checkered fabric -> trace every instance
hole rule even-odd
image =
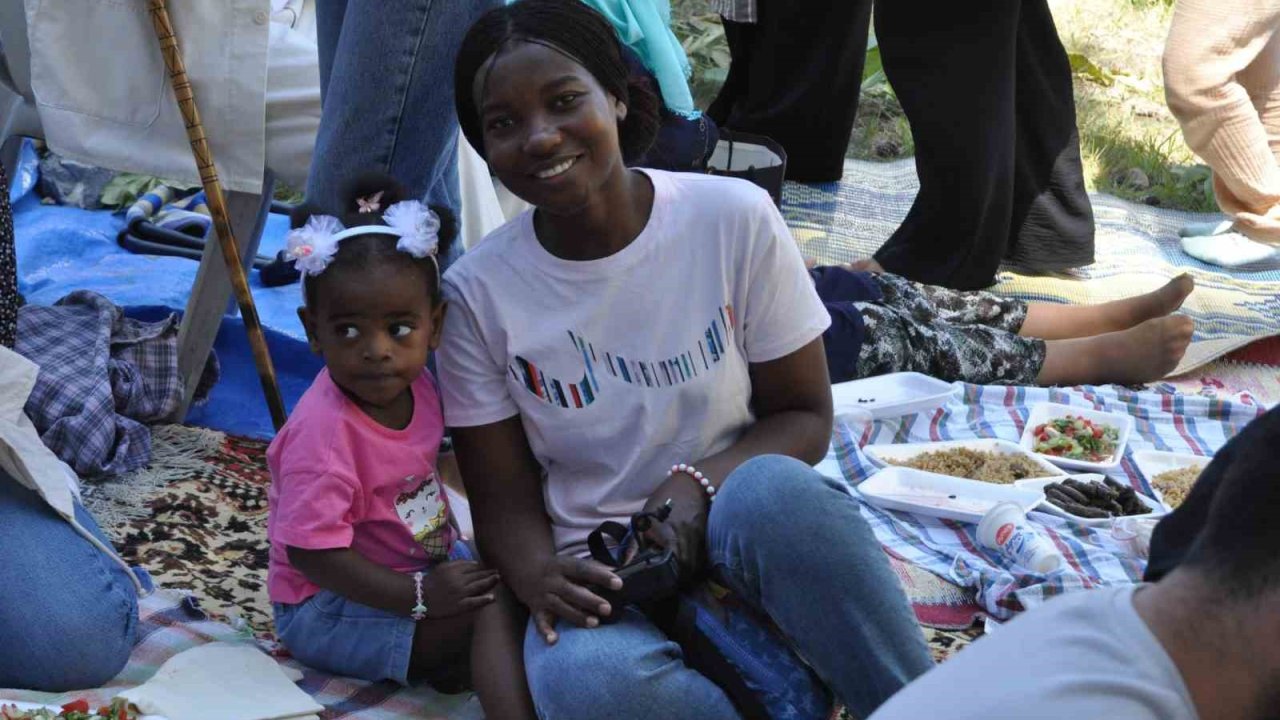
[[[0,689],[0,700],[58,705],[84,697],[93,708],[106,704],[121,691],[137,686],[149,680],[166,660],[183,651],[211,642],[254,642],[249,634],[207,618],[192,598],[174,590],[160,590],[139,600],[138,641],[125,668],[103,687],[64,693],[44,693],[14,689]],[[313,670],[287,658],[280,658],[281,663],[301,671],[304,675],[298,686],[326,708],[324,718],[349,718],[353,720],[404,720],[428,718],[432,720],[481,720],[483,714],[473,694],[443,695],[422,684],[406,688],[390,682],[372,683],[330,675]]]
[[[150,432],[145,423],[158,421],[173,414],[181,403],[184,385],[178,371],[177,354],[178,316],[174,314],[158,322],[144,322],[124,317],[124,311],[99,294],[77,290],[51,306],[26,305],[19,311],[16,351],[40,366],[40,373],[25,408],[45,443],[81,476],[117,475],[147,465],[151,456]]]
[[[962,395],[935,411],[863,424],[837,419],[832,449],[845,479],[855,487],[876,470],[861,449],[872,444],[911,443],[980,438],[998,438],[1018,442],[1031,407],[1039,402],[1052,402],[1131,415],[1135,424],[1123,462],[1111,476],[1151,496],[1150,486],[1131,460],[1134,450],[1151,449],[1211,456],[1248,423],[1266,411],[1247,394],[1231,400],[1122,389],[1114,386],[1057,389],[964,385]],[[1043,576],[1012,568],[976,543],[976,525],[895,511],[885,512],[864,503],[861,510],[885,550],[960,586],[974,589],[985,611],[1002,620],[1056,595],[1101,586],[1140,582],[1146,563],[1111,537],[1107,528],[1084,526],[1039,511],[1028,514],[1031,521],[1060,551],[1067,562],[1055,572]]]

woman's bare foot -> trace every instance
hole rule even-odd
[[[1170,315],[1178,310],[1194,289],[1195,285],[1194,278],[1188,274],[1182,274],[1170,281],[1160,288],[1152,292],[1102,305],[1100,309],[1108,310],[1113,314],[1118,325],[1115,329],[1125,329],[1134,327],[1148,320]]]
[[[1035,337],[1047,340],[1061,340],[1073,338],[1086,338],[1130,329],[1145,321],[1170,315],[1180,307],[1195,287],[1194,278],[1185,274],[1174,279],[1155,291],[1134,297],[1097,305],[1071,305],[1037,302],[1028,303],[1027,315],[1018,334],[1027,337]]]
[[[1184,355],[1191,341],[1194,324],[1190,317],[1178,315],[1169,315],[1145,321],[1130,329],[1091,337],[1047,342],[1046,359],[1036,382],[1041,385],[1063,385],[1107,383],[1132,384],[1149,382],[1163,378],[1176,367]]]

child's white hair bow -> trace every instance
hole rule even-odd
[[[339,242],[350,237],[371,234],[389,234],[398,236],[397,249],[419,259],[436,255],[438,249],[439,217],[420,200],[408,200],[391,204],[383,214],[382,219],[385,224],[361,225],[346,229],[336,217],[328,215],[312,215],[302,227],[291,230],[286,237],[286,257],[295,261],[296,268],[305,275],[316,276],[323,272],[336,254]]]

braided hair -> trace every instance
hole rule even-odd
[[[454,86],[456,111],[463,134],[482,157],[486,157],[482,127],[473,92],[475,78],[484,64],[513,43],[523,42],[540,44],[564,55],[587,70],[605,90],[628,108],[627,117],[618,123],[619,142],[624,160],[628,164],[641,158],[654,142],[660,125],[661,101],[647,78],[632,76],[624,59],[618,38],[611,24],[599,13],[578,0],[522,0],[487,12],[470,29],[462,42],[455,66]]]

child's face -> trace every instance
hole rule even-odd
[[[318,287],[316,307],[299,309],[312,350],[322,356],[333,379],[361,409],[379,422],[399,424],[406,408],[412,409],[410,386],[423,371],[429,352],[438,347],[445,304],[433,305],[428,294],[428,280],[420,267],[404,264],[374,263],[362,268],[344,268],[338,276],[314,278],[324,284]]]
[[[603,185],[625,170],[618,139],[618,122],[626,117],[627,107],[603,89],[597,80],[583,67],[561,53],[538,43],[520,42],[499,53],[479,69],[472,91],[479,113],[488,163],[496,175],[514,194],[541,209],[557,214],[574,212],[589,204]]]

